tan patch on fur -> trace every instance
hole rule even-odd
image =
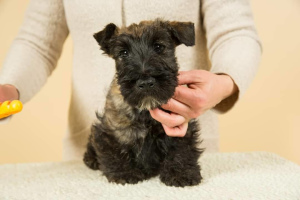
[[[126,103],[123,98],[120,91],[120,87],[117,83],[116,77],[112,82],[110,90],[107,96],[105,109],[103,117],[103,123],[113,131],[112,135],[113,134],[118,140],[121,144],[127,143],[127,144],[137,140],[137,138],[143,138],[146,136],[146,132],[143,132],[141,129],[137,136],[136,128],[132,126],[132,118],[134,114],[131,106]]]
[[[104,116],[105,120],[108,124],[108,125],[114,129],[117,129],[121,127],[125,127],[130,125],[131,124],[131,120],[123,113],[126,112],[130,112],[131,108],[128,104],[124,102],[123,96],[121,94],[119,85],[117,84],[116,77],[112,82],[110,90],[107,96],[105,110]]]

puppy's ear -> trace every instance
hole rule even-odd
[[[93,35],[96,40],[100,46],[103,51],[107,54],[109,55],[110,53],[110,39],[111,39],[113,35],[115,35],[117,30],[117,26],[115,24],[111,23],[110,23],[101,31]]]
[[[176,45],[184,44],[187,46],[191,46],[195,45],[195,36],[194,23],[190,22],[169,22],[169,28],[171,32]]]

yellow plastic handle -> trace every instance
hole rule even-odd
[[[22,103],[20,103],[22,102],[18,100],[15,100],[11,101],[6,101],[1,103],[0,101],[0,119],[3,118],[7,117],[13,114],[15,114],[21,111],[23,107]]]

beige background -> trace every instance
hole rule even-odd
[[[246,94],[235,108],[227,114],[220,116],[221,152],[252,151],[266,151],[273,152],[300,164],[300,0],[252,0],[251,2],[258,31],[263,43],[264,49],[263,57],[259,71],[253,83]],[[28,103],[20,114],[15,115],[10,124],[0,126],[0,163],[40,162],[61,160],[62,144],[61,142],[67,126],[67,114],[70,97],[70,92],[72,57],[72,41],[69,37],[64,46],[64,50],[57,68],[41,91]],[[19,28],[27,5],[30,0],[0,0],[0,69],[11,43]]]

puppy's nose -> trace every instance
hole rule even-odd
[[[154,78],[150,77],[148,79],[144,80],[139,79],[136,84],[138,88],[142,90],[142,89],[146,89],[153,88],[155,84],[155,82],[156,82]]]

